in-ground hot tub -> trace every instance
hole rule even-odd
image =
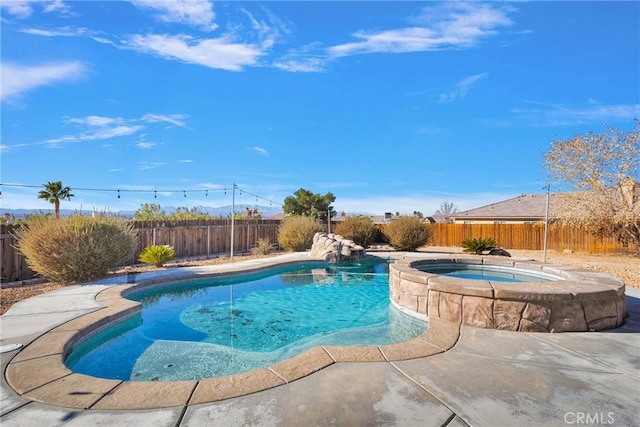
[[[533,332],[595,331],[613,328],[622,325],[626,311],[625,284],[618,279],[601,273],[565,266],[484,256],[460,255],[425,255],[425,258],[406,258],[389,265],[390,300],[399,308],[419,317],[436,318],[464,325],[486,328]],[[449,270],[474,270],[473,279],[445,275]],[[493,275],[496,271],[517,277],[521,276],[526,281],[503,281]],[[487,278],[479,278],[488,271]]]

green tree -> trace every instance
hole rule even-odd
[[[246,219],[261,219],[261,214],[258,208],[251,208],[247,207],[245,208],[245,212],[244,214]]]
[[[48,182],[47,184],[43,184],[44,190],[39,191],[38,196],[39,199],[45,199],[50,203],[54,205],[55,214],[55,218],[59,220],[60,214],[60,200],[69,200],[74,196],[71,192],[71,188],[67,186],[63,186],[62,181],[56,181],[54,182]]]
[[[439,209],[433,214],[435,221],[441,223],[453,223],[453,216],[459,211],[453,202],[446,201],[441,204]]]
[[[139,221],[149,221],[161,219],[166,219],[166,214],[159,204],[155,204],[145,203],[146,204],[141,204],[140,208],[134,213],[134,220]]]
[[[640,121],[636,121],[635,128],[625,132],[611,127],[606,127],[602,133],[596,134],[592,132],[585,135],[578,134],[571,138],[552,142],[550,149],[544,155],[544,165],[552,182],[567,183],[574,191],[563,196],[554,208],[552,215],[563,223],[580,226],[599,234],[615,236],[624,242],[633,242],[640,251],[640,156]]]
[[[212,218],[210,214],[207,212],[200,211],[198,207],[194,207],[190,208],[186,207],[178,207],[175,212],[169,215],[167,219],[174,220],[207,220]]]
[[[327,220],[327,215],[334,216],[334,210],[331,204],[335,201],[335,197],[330,191],[323,196],[318,193],[315,194],[305,189],[301,188],[291,196],[286,197],[284,201],[283,210],[285,214],[300,215],[317,218],[323,222]]]

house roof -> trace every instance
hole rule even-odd
[[[523,194],[513,198],[488,205],[456,213],[452,217],[458,220],[473,218],[485,218],[544,219],[545,215],[547,194],[535,194],[529,195]],[[549,194],[549,211],[551,217],[554,209],[553,208],[563,196],[563,194]]]
[[[547,194],[533,194],[529,195],[523,194],[522,195],[506,200],[454,214],[452,218],[456,220],[475,219],[495,219],[532,220],[544,220],[546,207]],[[567,202],[572,202],[570,198],[576,193],[551,193],[549,196],[549,218],[557,218],[559,212]],[[640,183],[634,183],[633,186],[629,186],[620,193],[620,189],[613,187],[609,189],[612,197],[631,197],[632,200],[640,200]]]

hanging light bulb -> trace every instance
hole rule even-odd
[[[183,190],[184,197],[186,198],[187,197],[186,192],[187,191]]]
[[[157,198],[157,192],[158,191],[154,190],[154,199]]]
[[[208,190],[205,190],[205,195],[207,198],[208,194]]]
[[[120,199],[120,190],[117,190],[117,198]]]

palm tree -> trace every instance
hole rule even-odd
[[[60,210],[60,200],[69,200],[74,196],[71,192],[71,188],[67,186],[64,188],[61,181],[57,181],[55,182],[49,182],[43,185],[45,189],[40,191],[38,195],[38,199],[44,199],[53,204],[55,209],[55,218],[59,220]]]

